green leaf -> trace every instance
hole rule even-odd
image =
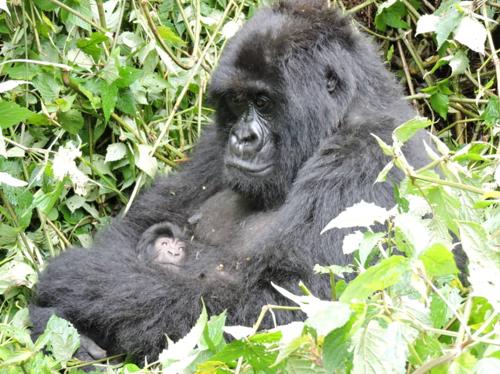
[[[500,310],[500,294],[498,291],[500,288],[500,281],[498,275],[500,267],[500,253],[496,247],[494,241],[482,226],[478,222],[458,221],[458,224],[462,246],[469,260],[469,275],[468,279],[472,286],[473,290],[473,294],[485,297],[497,311]]]
[[[432,94],[430,98],[431,107],[444,119],[446,119],[447,118],[449,102],[448,96],[440,92],[435,92],[437,93]]]
[[[97,62],[103,51],[103,49],[100,44],[107,41],[108,39],[104,33],[98,32],[93,32],[90,37],[81,39],[77,41],[76,46],[84,52],[93,57]]]
[[[119,88],[127,88],[143,75],[143,71],[129,66],[124,66],[126,67],[120,67],[119,69],[119,73],[120,77],[113,83]]]
[[[44,103],[51,103],[55,101],[59,96],[61,85],[52,73],[45,73],[39,74],[33,79],[32,83],[34,87],[38,90],[43,99]]]
[[[388,0],[383,3],[378,7],[377,14],[375,18],[375,25],[377,29],[381,31],[385,31],[388,25],[389,26],[396,28],[408,29],[409,27],[408,23],[401,19],[406,16],[407,12],[405,5],[401,1],[397,0]]]
[[[118,87],[114,84],[108,85],[106,81],[101,81],[101,100],[104,117],[106,124],[108,122],[112,112],[114,111],[115,107],[118,97]]]
[[[324,339],[323,352],[323,364],[328,373],[333,373],[339,370],[344,371],[346,366],[346,361],[351,359],[351,355],[349,351],[351,330],[355,321],[355,315],[345,325],[330,332]]]
[[[79,334],[78,333],[71,323],[54,315],[49,320],[45,331],[50,334],[49,349],[57,360],[65,363],[71,359],[75,351],[79,348],[80,344]]]
[[[205,347],[210,349],[214,354],[219,350],[219,346],[224,343],[223,340],[224,329],[226,318],[226,314],[227,313],[223,312],[216,316],[212,316],[208,322],[205,329],[200,341],[200,347]]]
[[[73,135],[76,135],[83,126],[84,124],[84,120],[82,116],[81,112],[75,109],[72,109],[66,112],[58,112],[58,120],[62,127],[68,132]]]
[[[374,137],[381,148],[384,154],[388,156],[394,156],[394,149],[383,140],[375,134],[371,133],[370,135]]]
[[[172,44],[176,45],[181,46],[186,44],[172,29],[166,26],[162,25],[158,27],[158,31],[161,37],[165,40]]]
[[[394,131],[394,137],[402,143],[404,143],[414,136],[421,129],[429,127],[432,123],[432,121],[426,118],[422,117],[417,117],[412,119],[397,127]]]
[[[409,271],[409,267],[408,260],[401,256],[393,256],[383,260],[378,264],[369,268],[348,284],[347,288],[345,289],[340,298],[340,301],[348,303],[355,299],[360,300],[364,300],[370,296],[373,292],[385,289],[397,283],[405,272]]]
[[[405,324],[399,321],[391,322],[386,328],[376,320],[371,320],[366,327],[357,331],[353,338],[353,366],[352,374],[369,374],[392,373],[406,373],[405,368],[408,352],[408,344],[412,342],[418,334],[416,330]]]
[[[122,112],[129,115],[135,117],[137,109],[136,105],[136,101],[133,94],[130,89],[122,89],[119,91],[118,98],[116,103],[116,107]]]
[[[13,102],[7,101],[0,101],[0,128],[5,129],[24,121],[35,114],[31,111],[26,108],[22,107],[17,104]]]
[[[448,310],[447,306],[445,302],[441,297],[434,293],[431,296],[430,314],[433,327],[441,329],[445,325],[448,320],[447,313],[448,315]]]
[[[447,249],[444,245],[437,243],[422,252],[419,257],[423,263],[427,273],[431,277],[436,277],[453,274],[458,274],[459,270],[456,266],[453,254]]]
[[[481,119],[485,121],[486,124],[491,126],[500,124],[500,99],[498,96],[494,96],[489,99],[485,109],[481,115]]]

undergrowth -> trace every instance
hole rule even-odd
[[[259,319],[254,326],[225,326],[225,314],[209,317],[204,311],[187,337],[169,345],[157,361],[141,369],[134,363],[116,364],[96,363],[95,367],[112,372],[280,373],[311,373],[500,372],[499,312],[500,308],[500,192],[499,148],[500,102],[499,20],[500,8],[496,1],[332,1],[331,4],[354,16],[355,24],[378,42],[387,64],[407,88],[408,98],[424,117],[406,123],[395,131],[392,144],[378,143],[392,159],[376,181],[381,184],[390,168],[400,168],[407,177],[395,190],[396,206],[390,211],[361,201],[333,219],[325,229],[359,227],[344,239],[343,251],[355,255],[355,263],[348,267],[318,263],[317,276],[331,277],[332,300],[318,300],[303,284],[304,295],[293,295],[276,285],[276,289],[296,303],[296,307],[267,306],[261,314],[286,313],[288,308],[301,308],[305,319],[270,331],[259,331]],[[0,373],[77,372],[88,365],[70,358],[80,343],[76,330],[66,321],[53,316],[44,335],[34,342],[30,339],[27,306],[38,273],[48,259],[74,245],[89,246],[96,230],[108,223],[111,216],[125,213],[143,186],[185,161],[202,128],[210,123],[211,111],[203,101],[210,74],[226,42],[258,5],[255,1],[206,0],[186,1],[176,0],[0,0]],[[425,126],[435,135],[433,147],[421,146],[433,162],[417,171],[408,164],[400,148],[416,130]],[[450,251],[463,249],[469,260],[466,273],[461,274]],[[386,232],[373,232],[374,223],[386,223]],[[355,279],[346,285],[343,275],[357,271]]]

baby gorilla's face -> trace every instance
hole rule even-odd
[[[155,241],[153,247],[153,258],[149,259],[161,264],[165,264],[180,265],[186,257],[186,246],[184,242],[176,238],[165,236],[159,236]]]
[[[155,263],[167,267],[171,265],[180,266],[185,262],[187,255],[186,243],[182,240],[183,236],[182,230],[176,225],[169,222],[161,222],[150,227],[143,233],[137,245],[138,258],[145,261]]]

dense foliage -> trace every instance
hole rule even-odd
[[[355,23],[380,43],[388,66],[400,77],[408,92],[408,98],[429,120],[420,117],[401,126],[394,133],[393,144],[377,142],[392,160],[380,174],[377,183],[383,183],[389,168],[400,168],[408,178],[394,188],[397,205],[390,211],[362,201],[332,219],[326,230],[355,226],[358,230],[344,239],[343,251],[355,254],[356,262],[348,267],[318,263],[318,276],[331,277],[332,300],[319,300],[302,285],[304,295],[293,295],[276,285],[297,307],[267,306],[260,317],[300,307],[306,319],[258,333],[260,318],[253,327],[225,326],[225,314],[210,317],[203,313],[190,333],[178,342],[172,342],[156,363],[149,364],[145,371],[220,373],[313,373],[350,372],[355,373],[500,372],[500,207],[500,174],[498,140],[500,125],[500,83],[499,36],[500,6],[491,1],[372,0],[331,2],[355,16]],[[72,245],[89,246],[93,233],[114,215],[125,213],[142,187],[158,173],[166,173],[185,160],[202,127],[208,124],[211,112],[204,105],[203,97],[211,72],[225,43],[258,5],[256,1],[210,0],[25,0],[0,0],[0,373],[52,373],[62,369],[74,372],[86,365],[70,358],[80,343],[76,330],[66,321],[53,316],[45,333],[34,343],[29,336],[27,303],[38,272],[47,260]],[[434,146],[421,145],[433,161],[417,171],[408,164],[400,147],[419,129],[425,127],[434,132]],[[461,276],[450,250],[463,250],[469,259],[468,274]],[[125,373],[140,370],[134,363],[107,365],[107,370]],[[360,273],[347,285],[342,276],[353,272]]]

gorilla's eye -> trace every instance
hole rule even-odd
[[[331,70],[327,72],[326,77],[326,88],[329,93],[332,94],[336,88],[338,83],[338,78],[336,74],[332,71]]]
[[[260,95],[256,97],[254,101],[254,104],[256,108],[261,110],[267,108],[270,104],[271,100],[266,96],[262,95]]]

